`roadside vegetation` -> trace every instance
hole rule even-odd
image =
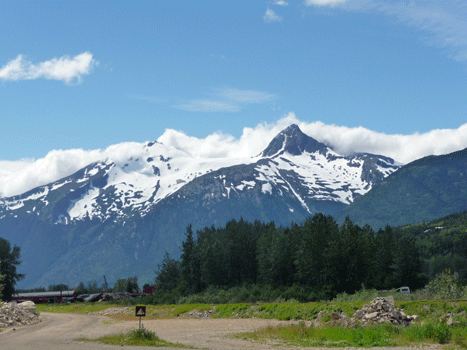
[[[466,330],[460,327],[454,328],[450,328],[444,324],[434,324],[430,323],[423,325],[418,325],[407,327],[396,326],[389,323],[371,327],[344,328],[328,326],[320,327],[309,327],[303,321],[297,325],[273,327],[269,327],[250,333],[244,333],[236,336],[243,339],[264,342],[269,342],[274,341],[275,344],[315,347],[368,347],[409,346],[435,344],[448,344],[451,342],[455,347],[467,348],[465,340],[467,335]]]
[[[154,332],[149,331],[145,329],[136,329],[124,334],[114,335],[103,337],[96,339],[91,339],[83,338],[77,339],[78,341],[93,342],[97,342],[114,345],[126,346],[141,346],[164,347],[186,348],[188,347],[181,344],[175,344],[167,342],[158,338]]]

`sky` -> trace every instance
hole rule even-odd
[[[0,196],[13,195],[70,174],[91,162],[137,143],[156,140],[185,150],[196,157],[253,156],[259,153],[280,130],[291,123],[297,123],[304,132],[344,154],[361,151],[389,156],[404,164],[426,155],[447,153],[467,147],[467,3],[461,0],[309,0],[227,1],[212,0],[92,1],[37,1],[1,0],[0,5]]]

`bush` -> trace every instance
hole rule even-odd
[[[440,274],[427,285],[421,292],[425,294],[431,299],[438,300],[446,300],[461,299],[464,295],[464,288],[459,282],[451,273],[448,269],[444,273]]]
[[[429,324],[423,327],[422,327],[424,339],[431,339],[435,340],[441,344],[447,344],[451,340],[452,334],[449,328],[446,324],[441,323],[437,325]]]
[[[134,343],[138,343],[142,341],[154,341],[159,340],[155,333],[142,328],[143,329],[137,329],[133,330],[128,333],[128,341]]]

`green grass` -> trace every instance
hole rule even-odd
[[[247,318],[252,317],[252,305],[245,303],[239,304],[225,304],[216,306],[215,312],[213,316],[216,318]]]
[[[451,328],[443,324],[435,324],[417,325],[409,327],[396,326],[389,323],[370,327],[365,327],[347,328],[327,326],[319,327],[307,327],[303,321],[297,325],[273,327],[268,327],[249,333],[238,334],[237,337],[247,340],[259,341],[262,342],[297,346],[318,347],[370,347],[403,346],[417,346],[437,343],[438,344],[448,344],[454,339],[453,345],[462,348],[466,348],[466,340],[467,332],[464,327],[459,327]]]
[[[135,329],[126,334],[122,334],[112,335],[95,339],[89,339],[83,338],[77,339],[78,341],[93,342],[98,342],[107,344],[125,346],[125,345],[134,346],[145,346],[162,347],[166,347],[187,348],[187,346],[180,344],[175,344],[167,342],[157,337],[155,333],[144,329]]]
[[[201,311],[213,310],[212,318],[244,318],[253,317],[267,319],[290,320],[314,320],[320,311],[325,310],[329,313],[340,312],[351,317],[356,310],[360,309],[369,301],[344,302],[336,301],[302,303],[296,302],[291,302],[256,304],[241,303],[237,304],[223,304],[219,305],[205,304],[159,305],[147,305],[147,314],[146,319],[166,319],[184,315],[194,310]],[[464,310],[467,311],[467,302],[463,301],[396,301],[396,306],[403,309],[407,315],[419,315],[422,321],[432,322],[449,313],[458,313]],[[38,312],[76,313],[83,314],[96,313],[112,307],[123,307],[117,304],[107,303],[74,303],[72,304],[37,304]],[[135,320],[135,306],[130,306],[129,311],[125,314],[110,316],[116,319]]]

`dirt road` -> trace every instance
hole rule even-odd
[[[125,347],[109,345],[92,342],[81,342],[74,340],[82,337],[93,339],[110,334],[125,332],[138,327],[138,322],[115,321],[106,317],[83,315],[41,313],[42,322],[36,325],[12,330],[8,330],[0,333],[0,350],[85,350],[128,349],[142,350],[155,349],[151,347]],[[160,338],[170,342],[183,344],[199,349],[226,350],[240,349],[263,350],[297,349],[293,347],[283,347],[275,345],[269,345],[245,341],[229,337],[227,334],[245,332],[271,325],[276,325],[289,323],[285,321],[253,319],[171,319],[167,320],[153,320],[144,322],[144,328],[155,332]],[[423,348],[427,350],[441,350],[439,345]],[[384,350],[406,350],[409,348],[384,348]],[[329,350],[318,348],[298,348],[298,349]]]
[[[122,349],[137,349],[142,350],[155,348],[137,347],[119,347],[97,343],[81,342],[74,340],[82,337],[94,339],[108,334],[125,332],[138,327],[138,322],[118,322],[105,317],[84,315],[43,313],[41,316],[43,321],[37,325],[0,332],[0,350],[66,350],[70,349],[75,350]],[[143,321],[144,328],[155,332],[160,338],[170,342],[192,346],[201,349],[217,349],[221,350],[240,349],[278,349],[278,347],[269,346],[226,337],[227,334],[249,331],[269,325],[276,325],[284,322],[273,320],[245,319],[171,319],[169,320],[159,320]]]

